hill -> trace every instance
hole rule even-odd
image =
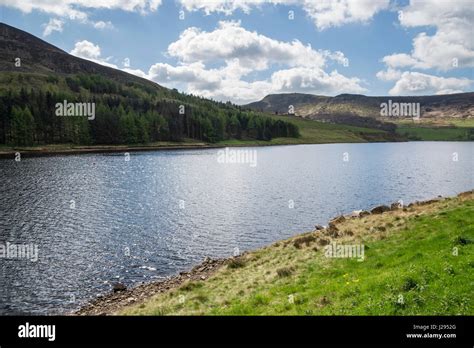
[[[474,140],[474,92],[444,95],[395,97],[388,96],[384,97],[373,97],[351,94],[343,94],[333,97],[321,96],[297,93],[268,95],[260,101],[248,104],[242,107],[252,110],[282,115],[293,112],[293,117],[308,119],[333,124],[368,128],[387,131],[411,140],[443,140],[447,141],[466,140]],[[381,115],[381,103],[420,103],[420,118],[414,119],[410,116],[402,117],[389,117]]]
[[[268,95],[260,101],[248,104],[244,106],[254,110],[283,114],[287,114],[290,105],[294,106],[294,114],[298,116],[315,118],[330,114],[348,114],[365,117],[372,117],[376,118],[380,117],[381,104],[386,103],[390,100],[395,103],[419,103],[421,107],[421,114],[422,118],[444,118],[448,117],[457,118],[463,118],[474,117],[474,92],[464,93],[443,95],[421,96],[404,96],[400,97],[388,96],[374,97],[355,94],[343,94],[332,97],[298,93],[284,94],[276,94]]]
[[[258,112],[244,110],[230,103],[223,103],[181,93],[161,86],[151,81],[74,56],[30,34],[0,22],[0,118],[0,145],[21,146],[56,144],[77,144],[86,145],[109,144],[139,144],[159,142],[181,142],[190,140],[211,143],[234,139],[268,141],[274,138],[299,137],[298,127],[286,121],[273,119]],[[58,103],[64,103],[66,109],[72,103],[76,111],[66,115],[75,117],[57,117]],[[87,118],[78,111],[82,105],[89,107],[96,114]]]
[[[110,146],[124,145],[131,149],[150,149],[174,146],[206,146],[210,143],[220,146],[297,144],[306,143],[389,141],[405,139],[391,130],[345,125],[334,125],[282,116],[277,116],[199,97],[180,93],[174,89],[169,89],[148,80],[74,56],[30,34],[0,22],[0,38],[5,44],[0,47],[0,156],[9,156],[17,150],[32,154],[97,152],[95,151],[114,151]],[[92,120],[76,117],[55,117],[55,104],[65,100],[76,103],[91,102],[96,104],[96,117]],[[21,59],[21,66],[15,66],[16,57]]]
[[[19,72],[49,75],[60,75],[64,76],[74,74],[98,74],[104,77],[118,82],[125,83],[135,82],[158,90],[164,90],[165,88],[153,82],[125,72],[95,63],[91,61],[74,56],[26,32],[8,25],[4,23],[0,23],[0,39],[3,43],[0,47],[0,71],[5,72]],[[17,67],[14,63],[16,58],[21,58],[21,66]]]

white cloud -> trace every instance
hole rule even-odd
[[[33,11],[38,11],[53,15],[60,17],[68,18],[72,20],[80,20],[82,21],[87,19],[87,13],[77,9],[78,5],[80,7],[83,1],[79,0],[20,0],[2,0],[2,6],[12,7],[21,11],[24,13],[30,13]]]
[[[407,28],[432,26],[436,30],[432,35],[422,32],[415,36],[412,43],[413,47],[410,53],[397,53],[385,56],[382,60],[387,67],[387,71],[379,71],[376,76],[382,80],[388,81],[392,80],[396,82],[393,88],[388,93],[392,95],[420,95],[453,93],[465,91],[471,86],[472,80],[462,78],[442,77],[410,71],[402,72],[398,69],[434,69],[440,71],[447,71],[452,69],[474,67],[474,44],[472,24],[474,20],[474,8],[469,1],[419,0],[410,0],[409,4],[403,7],[399,13],[400,24]]]
[[[238,21],[221,21],[215,30],[207,32],[195,27],[187,28],[177,40],[169,45],[167,55],[178,59],[178,66],[158,62],[150,68],[147,77],[168,87],[177,87],[191,93],[220,100],[231,100],[237,103],[245,103],[261,98],[270,93],[284,92],[288,90],[320,94],[359,93],[367,90],[360,86],[361,82],[358,78],[349,78],[335,71],[327,73],[323,70],[330,60],[344,65],[348,60],[341,51],[317,50],[296,40],[291,42],[278,41],[260,34],[246,30]],[[253,72],[264,72],[273,69],[278,69],[269,78],[247,81],[246,77]],[[212,64],[213,68],[208,68],[206,64]]]
[[[362,93],[368,90],[360,85],[362,81],[357,78],[349,78],[339,73],[335,70],[330,73],[327,73],[321,69],[315,68],[298,67],[290,69],[278,71],[272,74],[271,80],[273,88],[275,92],[300,92],[316,94],[331,95],[338,94],[343,92],[348,93]]]
[[[269,79],[248,82],[240,78],[241,72],[233,70],[237,67],[231,64],[219,69],[212,69],[206,70],[202,63],[194,63],[187,65],[175,67],[169,64],[157,63],[150,68],[147,77],[152,80],[168,87],[182,86],[187,92],[223,101],[231,100],[237,103],[247,103],[262,98],[270,93],[297,92],[321,94],[336,94],[344,92],[351,93],[361,93],[367,90],[359,85],[360,80],[356,78],[348,78],[334,71],[329,74],[318,68],[293,68],[274,72]]]
[[[389,92],[390,95],[420,95],[443,94],[458,93],[466,90],[471,86],[474,81],[466,78],[447,78],[430,75],[417,72],[404,72],[394,86]]]
[[[206,69],[202,63],[198,62],[174,67],[168,64],[159,63],[152,66],[149,71],[148,78],[165,86],[170,87],[176,87],[189,93],[205,97],[223,101],[231,100],[236,103],[246,103],[263,97],[273,91],[271,81],[264,80],[248,82],[241,79],[242,74],[246,74],[237,63],[230,61],[226,66],[216,69]]]
[[[195,11],[202,10],[208,15],[214,12],[230,15],[237,10],[241,10],[246,13],[248,13],[251,11],[252,7],[259,6],[266,2],[269,3],[273,3],[277,1],[255,0],[242,0],[238,1],[218,0],[209,1],[201,0],[179,0],[184,9],[190,12]],[[283,3],[286,1],[281,1],[279,2]]]
[[[394,54],[387,56],[386,56],[381,60],[390,68],[415,67],[416,68],[425,68],[426,66],[421,62],[414,58],[410,55],[403,53],[396,53],[398,54]]]
[[[264,4],[270,5],[271,4],[276,5],[281,4],[301,7],[314,22],[317,28],[321,30],[336,26],[340,26],[347,23],[353,23],[358,22],[363,23],[368,21],[378,12],[389,7],[389,0],[241,0],[237,1],[221,0],[179,0],[183,7],[188,11],[196,11],[201,10],[208,14],[215,12],[230,15],[237,10],[241,10],[245,13],[249,13],[253,7],[259,8]]]
[[[178,40],[168,46],[168,55],[178,58],[181,62],[213,61],[220,60],[239,59],[240,65],[263,71],[271,63],[282,64],[287,64],[291,66],[323,67],[327,58],[340,62],[345,58],[342,52],[333,53],[326,51],[312,49],[310,45],[303,45],[300,41],[284,42],[272,39],[258,33],[249,31],[242,27],[240,22],[230,21],[221,21],[215,30],[207,32],[195,27],[188,28],[181,34]]]
[[[239,79],[244,75],[251,71],[244,69],[235,61],[228,61],[226,65],[217,69],[206,69],[202,62],[198,62],[182,65],[175,66],[164,63],[157,63],[151,66],[147,74],[140,70],[124,69],[124,71],[149,79],[169,88],[177,88],[193,94],[224,101],[231,100],[237,103],[243,103],[251,101],[264,96],[272,91],[272,86],[270,81],[261,81],[247,82]]]
[[[183,32],[179,39],[168,46],[168,55],[178,58],[178,64],[157,63],[151,66],[148,72],[127,67],[122,70],[153,81],[170,88],[176,88],[194,94],[223,101],[231,100],[236,103],[243,104],[262,98],[267,94],[291,91],[295,91],[319,94],[360,93],[367,91],[361,85],[361,80],[344,76],[335,70],[328,74],[323,70],[328,60],[343,63],[348,59],[340,51],[315,50],[298,41],[288,42],[278,41],[240,27],[239,22],[221,22],[213,32],[204,32],[197,28],[189,28]],[[79,48],[95,60],[99,59],[100,53],[88,44],[83,43]],[[264,73],[269,72],[268,78],[248,78],[252,73],[259,72]],[[207,63],[213,66],[208,68]]]
[[[222,75],[219,70],[206,70],[203,64],[199,62],[187,65],[177,66],[176,67],[168,64],[160,63],[154,64],[150,69],[148,75],[152,80],[161,82],[169,87],[173,86],[177,83],[184,83],[189,85],[187,89],[191,90],[212,91],[220,88],[221,80]]]
[[[94,28],[99,29],[113,29],[114,27],[112,23],[113,22],[108,21],[106,22],[102,21],[98,21],[93,24]]]
[[[270,81],[266,80],[260,80],[249,82],[242,80],[223,80],[221,84],[220,88],[212,91],[195,89],[190,89],[189,91],[194,94],[201,95],[207,98],[211,98],[222,101],[231,101],[238,104],[245,104],[260,99],[269,94],[275,92]]]
[[[62,32],[63,30],[64,21],[63,21],[60,19],[55,18],[51,18],[47,24],[44,24],[45,29],[44,27],[43,35],[44,37],[48,36],[54,31]]]
[[[388,70],[382,71],[384,70],[377,72],[376,77],[381,80],[386,81],[390,81],[397,80],[401,77],[402,73],[400,70],[393,69],[391,68],[386,69]]]
[[[138,12],[143,14],[155,11],[161,4],[163,0],[105,0],[101,1],[93,0],[1,0],[1,5],[17,9],[24,13],[30,13],[33,11],[38,11],[60,17],[78,21],[85,24],[89,24],[99,29],[110,28],[113,23],[101,21],[96,22],[89,20],[88,10],[93,9],[121,10],[131,12]]]
[[[76,56],[87,59],[96,59],[100,57],[101,55],[101,51],[99,46],[92,43],[86,40],[84,40],[75,43],[75,47],[74,48],[70,53]]]
[[[349,23],[366,23],[377,13],[382,10],[387,9],[389,5],[390,0],[321,0],[317,1],[311,0],[305,0],[303,7],[306,12],[314,21],[316,26],[320,30],[343,25]]]
[[[66,16],[72,19],[82,18],[86,18],[87,14],[82,10],[93,9],[107,9],[111,10],[115,9],[133,12],[144,12],[155,11],[161,4],[163,0],[104,0],[102,1],[90,0],[14,0],[2,0],[2,5],[15,8],[25,13],[29,13],[34,10],[37,10],[45,13],[58,15],[59,16]]]
[[[105,59],[101,57],[101,50],[99,46],[92,43],[86,40],[82,40],[75,43],[75,47],[70,53],[78,57],[89,60],[102,65],[116,69],[118,69],[118,66],[114,64],[108,62],[112,57],[105,58]]]
[[[413,40],[413,49],[409,54],[403,53],[394,54],[384,57],[383,61],[390,67],[394,68],[401,67],[407,67],[425,69],[438,69],[444,71],[458,68],[474,67],[474,41],[473,37],[474,7],[471,1],[462,0],[456,1],[435,0],[431,1],[421,0],[411,0],[409,4],[401,9],[399,18],[401,25],[408,28],[424,26],[434,27],[436,31],[432,36],[424,32],[418,34]]]

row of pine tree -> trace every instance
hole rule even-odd
[[[80,75],[65,78],[66,88],[54,91],[32,88],[9,89],[0,94],[0,144],[15,145],[30,145],[68,143],[79,144],[134,144],[161,141],[181,141],[187,138],[209,142],[216,142],[228,139],[247,139],[270,140],[276,137],[299,137],[298,127],[291,123],[269,117],[228,103],[220,103],[189,95],[180,94],[175,90],[162,90],[159,95],[151,87],[135,84],[123,85],[99,76]],[[65,100],[72,102],[88,102],[95,103],[95,120],[89,120],[85,117],[78,116],[56,117],[56,103],[61,103]],[[48,78],[48,83],[59,84],[58,78]]]

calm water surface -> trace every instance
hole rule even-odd
[[[241,251],[258,248],[274,241],[312,229],[315,224],[327,224],[328,219],[340,213],[390,203],[401,199],[406,202],[454,194],[474,188],[474,142],[411,142],[406,143],[338,144],[244,148],[257,151],[257,166],[219,163],[217,149],[131,153],[128,162],[123,154],[103,154],[33,158],[16,162],[12,160],[0,160],[0,243],[35,243],[39,249],[38,261],[0,259],[0,314],[47,314],[67,311],[111,289],[111,283],[118,281],[130,285],[162,278],[192,267],[206,256],[223,257],[232,255],[236,247]]]

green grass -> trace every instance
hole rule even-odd
[[[316,243],[295,247],[295,241],[302,237],[298,236],[246,254],[244,262],[237,267],[224,267],[206,281],[189,283],[180,288],[154,297],[144,303],[124,309],[120,314],[133,315],[372,315],[474,315],[474,194],[465,199],[453,198],[425,206],[416,206],[405,211],[399,210],[379,215],[372,215],[359,219],[350,219],[337,226],[341,231],[352,231],[337,241],[341,244],[361,243],[365,245],[365,259],[361,263],[355,259],[326,258],[323,254],[323,248]],[[310,232],[305,236],[314,235],[318,232]]]
[[[463,119],[455,118],[454,119],[450,119],[446,121],[450,123],[449,124],[459,127],[467,127],[474,128],[474,118]]]
[[[434,127],[426,126],[404,125],[399,125],[397,128],[397,133],[401,135],[407,136],[408,138],[416,140],[431,141],[459,141],[474,140],[474,132],[470,133],[469,130],[474,128],[464,127]]]
[[[416,123],[410,118],[391,118],[389,122],[399,125],[416,126],[414,127],[424,126],[433,128],[444,127],[474,128],[474,118],[445,117],[437,118],[425,118],[421,117]],[[379,120],[384,121],[384,118],[378,118]]]
[[[291,122],[298,126],[301,136],[298,138],[275,138],[269,141],[247,140],[228,140],[220,142],[219,144],[232,146],[241,145],[275,145],[298,144],[338,143],[350,143],[374,141],[386,141],[391,139],[387,133],[383,131],[374,129],[338,124],[325,123],[299,117],[285,116],[281,116],[271,115],[272,118]]]
[[[397,125],[397,133],[412,140],[435,141],[459,141],[474,140],[474,118],[460,118],[444,117],[446,118],[426,119],[420,118],[419,123],[415,123],[410,119],[396,119],[390,120]]]

